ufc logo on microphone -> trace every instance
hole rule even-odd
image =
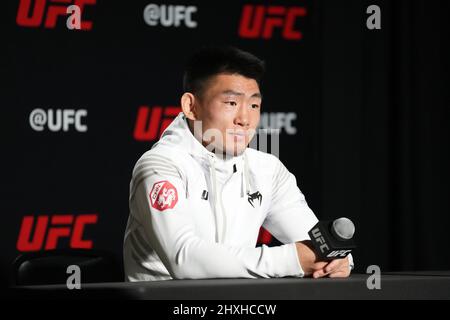
[[[298,40],[302,39],[303,35],[299,30],[295,30],[294,27],[296,20],[300,17],[306,16],[306,8],[302,7],[296,7],[270,6],[266,7],[262,5],[245,5],[243,8],[239,30],[239,36],[243,38],[259,38],[268,39],[272,38],[274,29],[278,28],[282,29],[282,37],[287,40]]]
[[[326,251],[324,250],[329,250],[329,246],[327,245],[325,240],[320,231],[319,228],[316,228],[311,231],[315,241],[321,244],[320,247],[321,252],[323,253]]]
[[[46,0],[20,0],[16,20],[17,25],[25,27],[39,27],[45,19],[44,26],[46,28],[51,29],[55,28],[59,16],[67,17],[67,8],[72,4],[78,7],[82,13],[84,6],[96,4],[96,0],[49,0],[50,4],[46,7]],[[92,29],[92,21],[85,21],[81,20],[80,29],[88,31]]]
[[[51,250],[56,248],[61,238],[70,238],[70,248],[80,248],[91,249],[94,243],[90,240],[83,240],[84,227],[89,224],[97,224],[98,214],[84,214],[79,216],[69,215],[55,215],[50,217],[46,215],[35,217],[26,215],[23,219],[17,243],[17,249],[22,252],[38,251],[42,249]],[[34,233],[33,231],[34,224]]]
[[[328,254],[327,257],[331,258],[334,257],[338,257],[343,258],[347,256],[351,251],[352,250],[335,250]]]
[[[158,139],[164,131],[170,124],[173,120],[181,111],[180,107],[171,106],[165,107],[155,106],[151,108],[147,106],[141,106],[138,111],[134,132],[134,138],[139,141],[152,141]]]

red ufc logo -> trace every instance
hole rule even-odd
[[[267,230],[262,227],[261,226],[259,233],[257,241],[257,244],[270,244],[272,240],[272,236]]]
[[[181,112],[181,108],[173,106],[165,107],[156,106],[152,108],[145,106],[141,106],[138,111],[137,118],[134,131],[134,138],[139,141],[152,141],[158,139],[164,131],[170,124],[177,115]]]
[[[243,8],[239,31],[239,36],[246,38],[261,38],[268,39],[272,38],[274,28],[282,28],[282,35],[284,39],[291,40],[300,40],[303,36],[301,32],[294,29],[294,25],[297,18],[306,16],[306,8],[302,7],[292,7],[288,8],[281,6],[269,6],[267,7],[260,5],[255,6],[251,5],[245,5]]]
[[[55,28],[59,16],[67,16],[67,7],[72,4],[72,0],[48,0],[51,4],[46,7],[46,0],[20,0],[16,19],[17,25],[27,27],[37,27],[41,26],[44,16],[45,16],[44,28]],[[82,13],[85,5],[92,5],[96,4],[96,0],[74,0],[73,4],[79,7]],[[92,30],[92,21],[81,21],[81,30]]]
[[[56,249],[59,239],[64,237],[69,238],[70,236],[70,248],[81,248],[90,249],[94,246],[91,240],[83,240],[84,227],[88,224],[95,224],[97,221],[97,214],[85,214],[76,216],[72,215],[55,215],[50,217],[46,215],[36,217],[30,216],[26,216],[23,218],[18,240],[17,243],[17,249],[22,252],[37,251],[41,250],[44,246],[45,251],[46,250]],[[50,218],[51,222],[49,227],[48,223]],[[34,223],[34,233],[32,231]]]

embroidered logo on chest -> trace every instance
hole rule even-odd
[[[251,194],[249,192],[248,197],[248,201],[253,208],[254,206],[254,201],[257,200],[259,201],[259,205],[261,205],[262,201],[262,196],[259,191],[257,191]]]

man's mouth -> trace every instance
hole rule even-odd
[[[235,141],[239,141],[244,140],[247,134],[244,132],[238,132],[234,131],[236,132],[230,132],[229,134],[233,137]]]

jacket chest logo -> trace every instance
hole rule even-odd
[[[259,205],[261,205],[262,200],[262,196],[259,191],[257,191],[253,193],[252,194],[248,193],[248,201],[253,208],[254,208],[254,202],[255,200],[259,200]]]

